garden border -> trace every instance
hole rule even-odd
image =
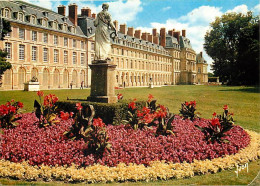
[[[4,160],[0,160],[0,177],[6,177],[18,179],[28,180],[30,181],[42,179],[46,181],[57,180],[55,181],[78,182],[96,183],[99,182],[111,182],[116,181],[120,182],[125,181],[145,181],[166,180],[174,178],[180,179],[181,178],[187,178],[202,174],[211,173],[215,173],[221,170],[234,168],[237,165],[241,165],[259,158],[260,156],[260,134],[252,131],[246,130],[250,136],[251,140],[249,145],[246,148],[242,149],[237,153],[233,155],[229,155],[211,160],[196,160],[192,163],[166,163],[163,161],[157,161],[151,162],[150,166],[146,167],[143,165],[139,165],[131,163],[128,166],[123,163],[121,163],[115,167],[110,167],[97,164],[83,168],[77,168],[77,166],[73,165],[69,167],[67,166],[32,166],[27,163],[28,162],[16,163]]]

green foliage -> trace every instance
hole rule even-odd
[[[222,115],[216,115],[216,113],[213,114],[213,117],[207,127],[201,127],[197,125],[194,126],[204,133],[207,142],[208,141],[213,142],[217,141],[218,143],[225,142],[225,143],[229,142],[228,140],[223,138],[223,137],[227,136],[225,133],[230,130],[234,126],[233,114],[228,112],[227,106],[225,110],[224,108],[224,111]]]
[[[11,63],[10,63],[6,61],[6,56],[9,54],[5,51],[0,49],[0,88],[2,84],[2,76],[6,70],[11,69],[12,66]]]
[[[208,55],[214,60],[213,65],[214,75],[219,77],[222,82],[227,82],[233,85],[259,85],[259,48],[260,44],[259,39],[259,16],[254,17],[251,11],[245,15],[240,13],[229,13],[222,15],[222,17],[217,17],[215,21],[210,25],[211,29],[206,33],[204,47]]]
[[[97,118],[101,118],[104,122],[104,123],[116,125],[120,125],[125,118],[126,120],[128,108],[127,100],[123,100],[119,103],[110,104],[104,103],[90,102],[82,100],[80,100],[81,105],[85,108],[89,105],[93,105],[94,108],[96,113],[95,116]],[[58,108],[67,112],[72,112],[76,113],[78,111],[75,107],[76,101],[69,100],[67,101],[61,101],[57,102],[57,104]],[[137,101],[136,104],[138,108],[141,108],[146,105],[144,101]]]
[[[214,77],[214,74],[210,72],[208,72],[208,77]]]
[[[3,29],[2,30],[2,34],[0,36],[0,40],[4,40],[5,37],[7,33],[11,32],[12,31],[11,28],[10,22],[2,18],[1,22],[2,22]]]

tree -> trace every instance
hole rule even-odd
[[[206,34],[204,40],[205,38],[204,48],[208,55],[214,60],[213,65],[214,76],[219,76],[221,81],[223,82],[227,81],[229,84],[236,85],[252,85],[259,84],[259,48],[260,44],[259,39],[259,17],[254,17],[251,11],[246,14],[236,13],[229,13],[222,15],[222,17],[217,17],[215,21],[210,24],[211,28]]]
[[[10,63],[6,61],[6,57],[8,54],[5,50],[1,50],[0,48],[0,88],[2,84],[2,76],[6,70],[11,69],[11,67],[12,67]],[[11,28],[10,22],[7,21],[2,18],[0,18],[0,40],[4,40],[4,36],[5,37],[7,33],[12,31]]]

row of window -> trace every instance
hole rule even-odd
[[[38,57],[38,47],[36,46],[32,46],[31,51],[31,59],[32,61],[36,61]],[[19,60],[25,60],[25,45],[21,44],[19,46]],[[7,42],[5,44],[5,48],[8,54],[6,58],[9,59],[13,58],[12,57],[11,55],[12,53],[12,44]],[[43,62],[48,62],[49,60],[49,48],[43,48]],[[53,60],[54,63],[59,63],[59,51],[58,49],[54,49],[54,53]],[[64,50],[63,55],[64,64],[68,64],[68,51]],[[80,55],[80,63],[81,65],[85,65],[85,55],[86,54],[82,53]],[[73,52],[72,57],[73,64],[77,64],[77,52]]]
[[[148,70],[153,70],[166,71],[170,72],[171,70],[172,65],[162,64],[151,63],[140,61],[134,61],[133,63],[132,59],[129,63],[128,59],[124,60],[122,57],[121,62],[119,62],[119,58],[116,59],[117,68],[129,69],[133,69]],[[112,56],[111,60],[113,61],[114,59]]]
[[[120,55],[133,57],[145,59],[159,61],[166,62],[170,63],[170,58],[158,56],[159,55],[153,55],[143,54],[142,52],[138,52],[122,49],[114,47],[111,50],[113,55],[114,54]]]
[[[138,49],[142,49],[147,51],[154,52],[162,54],[168,54],[168,51],[164,50],[158,49],[153,48],[146,45],[143,45],[133,42],[126,41],[119,38],[116,38],[114,41],[115,43],[123,45],[134,48]]]
[[[46,16],[38,19],[37,18],[35,15],[27,15],[25,16],[23,12],[13,12],[13,17],[19,21],[26,22],[36,25],[40,25],[44,27],[53,28],[53,29],[62,30],[67,32],[76,33],[76,30],[74,26],[70,26],[65,22],[67,22],[67,18],[65,17],[62,18],[64,22],[65,23],[59,23],[55,20],[51,21],[48,20],[48,12],[42,12],[43,16]],[[11,14],[11,10],[7,8],[6,8],[2,10],[2,16],[8,18],[12,18]]]
[[[25,29],[19,28],[19,39],[25,40]],[[37,41],[38,35],[39,33],[36,31],[31,31],[32,35],[31,33],[32,38],[31,39],[32,41],[36,41],[37,43],[38,39]],[[43,35],[43,43],[48,43],[49,35],[48,33],[42,33]],[[59,37],[57,35],[53,35],[53,43],[54,45],[58,45],[59,43]],[[68,46],[69,39],[67,37],[63,37],[63,46],[69,47]],[[77,40],[73,39],[72,42],[73,49],[74,48],[78,47],[77,46]],[[85,42],[83,41],[81,41],[81,49],[85,49]]]

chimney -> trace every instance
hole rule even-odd
[[[71,4],[67,7],[69,7],[69,19],[76,27],[77,25],[77,17],[78,19],[77,14],[77,10],[78,6],[74,3],[72,4]]]
[[[164,47],[166,46],[166,29],[165,28],[161,28],[160,31],[160,45]]]
[[[185,37],[186,37],[186,30],[182,30],[182,36]]]
[[[125,24],[121,24],[120,27],[120,32],[125,35],[127,35],[127,29],[126,31],[127,25]]]
[[[176,31],[175,33],[174,31],[174,37],[177,38],[177,39],[179,43],[180,31]]]
[[[168,33],[170,36],[173,36],[173,30],[169,30]]]
[[[116,29],[117,32],[118,30],[118,21],[116,19],[113,23]]]
[[[127,35],[132,36],[130,37],[134,37],[134,28],[133,27],[129,27],[128,30]]]
[[[200,56],[202,57],[202,52],[200,52]]]
[[[148,34],[150,33],[145,33],[147,32],[143,33],[142,32],[142,37],[140,37],[144,40],[148,41]]]
[[[153,36],[157,36],[157,29],[155,28],[152,29],[152,34]]]
[[[65,16],[66,12],[66,6],[62,5],[60,5],[56,8],[58,9],[58,14]]]
[[[135,30],[134,38],[135,37],[139,39],[141,39],[141,30]]]
[[[83,7],[81,10],[81,16],[84,16],[91,17],[91,9],[88,7]]]
[[[149,34],[148,37],[148,41],[152,43],[153,43],[153,35]]]
[[[96,19],[96,14],[94,13],[92,13],[92,18]]]
[[[153,43],[158,45],[159,43],[159,41],[158,36],[153,36]]]

